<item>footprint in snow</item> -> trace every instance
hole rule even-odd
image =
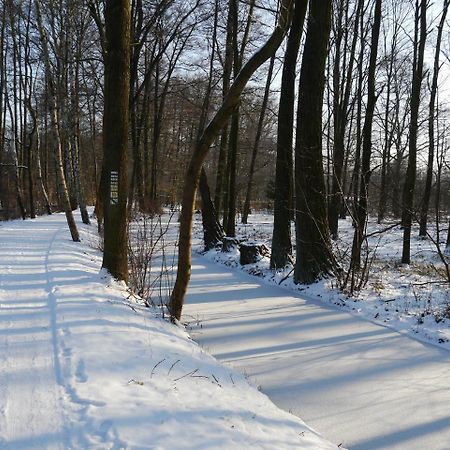
[[[77,382],[81,383],[85,383],[87,380],[87,376],[85,370],[85,365],[83,360],[80,360],[77,365],[76,372],[76,374],[75,372]]]

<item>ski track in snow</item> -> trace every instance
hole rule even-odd
[[[51,238],[47,239],[46,232],[29,237],[23,227],[15,226],[9,227],[7,239],[2,241],[2,252],[8,252],[9,265],[0,264],[0,286],[2,286],[0,310],[1,332],[4,336],[0,344],[2,359],[0,370],[0,413],[2,418],[0,422],[1,450],[36,449],[59,449],[96,448],[122,448],[115,438],[110,424],[106,424],[100,431],[96,431],[86,414],[89,408],[102,405],[94,400],[81,398],[78,394],[73,381],[86,381],[83,371],[83,360],[74,358],[68,339],[71,331],[64,325],[64,316],[58,317],[58,295],[64,297],[64,287],[83,282],[83,278],[77,277],[65,267],[67,261],[60,258],[61,253],[55,244],[60,236],[67,234],[66,225],[55,220],[50,228]],[[34,323],[32,327],[21,326],[21,321]],[[15,257],[18,246],[23,250]],[[28,436],[17,440],[15,436]]]

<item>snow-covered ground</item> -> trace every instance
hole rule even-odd
[[[101,256],[96,247],[95,227],[81,226],[82,243],[71,243],[63,214],[57,214],[30,221],[0,222],[0,446],[1,450],[94,449],[304,449],[313,450],[338,448],[322,438],[296,417],[278,409],[241,374],[220,364],[191,340],[184,330],[168,323],[160,317],[158,310],[140,307],[124,285],[114,281],[100,270]],[[214,300],[216,293],[214,281],[205,276],[204,283],[196,283],[204,301]]]
[[[192,279],[182,319],[190,324],[190,333],[203,347],[229,366],[246,373],[278,406],[299,416],[330,440],[339,443],[352,450],[449,450],[450,443],[450,352],[437,346],[426,344],[348,313],[337,307],[299,293],[268,284],[262,279],[232,268],[225,268],[197,254],[194,258]],[[214,298],[209,292],[215,290]]]
[[[428,342],[450,349],[450,286],[445,280],[444,267],[431,240],[418,238],[418,230],[414,226],[411,247],[411,265],[400,265],[402,246],[402,231],[398,226],[394,227],[389,223],[378,225],[373,220],[368,225],[369,243],[370,276],[367,284],[361,291],[350,297],[342,293],[333,279],[325,280],[309,286],[300,286],[293,283],[292,276],[287,277],[291,268],[275,273],[269,269],[269,257],[263,258],[259,263],[243,266],[239,266],[239,251],[224,253],[214,250],[205,255],[208,259],[232,267],[238,267],[248,273],[264,278],[268,283],[282,286],[294,292],[303,292],[312,297],[338,306],[350,312]],[[264,243],[270,249],[273,223],[273,215],[260,213],[249,216],[248,225],[237,224],[237,239],[248,240]],[[349,256],[353,232],[350,220],[339,220],[339,239],[335,244],[336,252],[344,261]],[[442,229],[440,237],[442,252],[445,247],[446,228]],[[196,226],[197,236],[201,236],[201,228],[199,220]],[[436,232],[435,227],[431,226],[430,231],[435,238]],[[196,247],[197,252],[202,250],[202,246],[199,242]],[[388,230],[378,234],[379,230]],[[291,236],[295,236],[294,229]]]
[[[227,256],[210,253],[207,257],[197,254],[193,260],[192,278],[182,320],[188,323],[191,334],[203,347],[229,366],[245,373],[280,407],[301,417],[331,441],[340,443],[353,450],[450,450],[450,355],[447,344],[430,345],[413,338],[415,333],[393,331],[382,321],[364,320],[363,309],[360,314],[347,307],[347,311],[333,303],[340,303],[338,295],[322,283],[303,291],[291,284],[286,287],[276,285],[272,279],[263,277],[267,274],[265,263],[246,267],[253,275],[246,274],[240,267],[224,267],[210,260],[216,258],[232,266],[236,263],[235,255]],[[366,302],[347,300],[348,304],[357,305]],[[376,303],[381,300],[368,298],[368,302]]]

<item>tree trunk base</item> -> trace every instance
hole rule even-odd
[[[237,239],[229,237],[224,237],[222,241],[222,252],[230,252],[234,250],[239,244],[239,242]]]
[[[240,251],[240,264],[243,265],[256,263],[261,260],[263,256],[268,256],[269,252],[268,248],[263,244],[251,243],[245,243],[240,245],[239,249]]]

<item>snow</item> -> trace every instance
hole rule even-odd
[[[402,249],[402,230],[398,227],[394,227],[385,232],[376,234],[381,230],[393,227],[388,223],[380,225],[370,221],[367,232],[373,236],[369,240],[369,247],[371,263],[369,281],[366,287],[350,298],[339,290],[334,279],[323,280],[310,286],[294,285],[290,268],[275,273],[269,269],[269,257],[264,257],[259,263],[243,266],[239,266],[239,249],[229,253],[213,250],[205,255],[208,259],[230,267],[237,267],[246,272],[264,278],[269,284],[282,286],[291,292],[301,292],[326,303],[335,305],[347,311],[398,331],[406,333],[415,338],[450,350],[450,289],[445,277],[444,267],[431,240],[418,238],[418,229],[414,228],[411,246],[412,262],[409,266],[400,264]],[[247,241],[257,240],[270,248],[273,219],[272,214],[256,214],[250,216],[248,225],[237,224],[237,239]],[[350,220],[339,220],[339,240],[334,244],[336,252],[344,260],[349,255],[353,232]],[[442,252],[445,247],[446,228],[442,227],[440,235]],[[436,229],[432,225],[429,232],[435,237]],[[198,243],[196,251],[201,253],[202,247]]]
[[[299,416],[333,442],[338,442],[353,450],[387,449],[392,450],[448,450],[450,446],[450,347],[448,342],[450,323],[446,318],[437,319],[447,305],[449,292],[444,283],[439,283],[423,268],[440,265],[430,241],[414,238],[412,245],[414,265],[401,267],[396,261],[401,255],[401,230],[393,229],[370,243],[378,246],[371,272],[384,284],[377,287],[370,285],[354,298],[347,298],[328,280],[309,286],[295,286],[290,277],[282,282],[290,269],[274,274],[269,268],[268,257],[258,263],[240,267],[238,250],[227,253],[212,251],[200,256],[201,244],[197,245],[190,289],[184,315],[194,339],[224,363],[247,374],[278,406]],[[251,217],[248,225],[238,225],[238,238],[256,240],[270,245],[272,216],[259,214]],[[350,243],[352,230],[349,222],[341,221],[341,249]],[[217,293],[212,302],[204,287],[208,280]],[[377,230],[376,224],[370,224],[369,230]]]
[[[290,291],[270,284],[263,278],[248,275],[241,270],[221,266],[200,255],[194,255],[192,277],[183,319],[189,322],[191,335],[206,349],[230,367],[246,373],[278,406],[299,416],[328,439],[354,450],[432,450],[448,450],[450,446],[450,351],[427,344],[398,333],[384,326],[364,320],[303,292]],[[210,293],[212,288],[216,293],[213,299]]]
[[[86,449],[299,449],[313,450],[338,448],[322,438],[295,416],[280,410],[239,372],[223,366],[190,339],[182,327],[172,325],[162,318],[161,310],[142,307],[123,283],[116,282],[100,269],[101,259],[94,227],[80,226],[82,244],[71,242],[63,213],[30,221],[1,222],[0,227],[0,444],[1,450]],[[216,281],[206,275],[202,283],[197,279],[198,301],[210,302],[217,298],[223,278]]]

